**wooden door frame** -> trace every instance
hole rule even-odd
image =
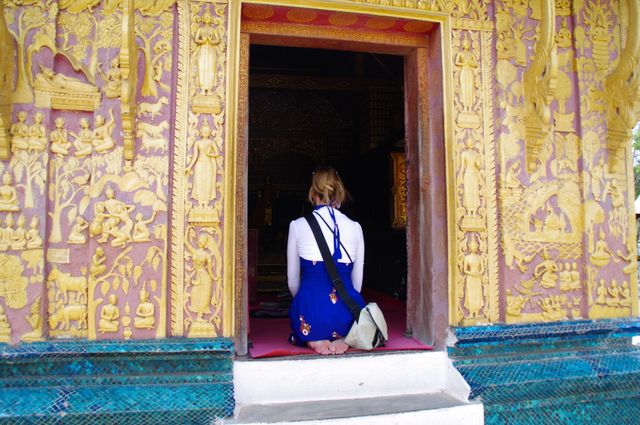
[[[234,217],[235,244],[234,339],[237,355],[246,355],[248,342],[247,219],[249,49],[251,44],[280,45],[402,55],[405,59],[405,132],[407,163],[407,253],[408,265],[407,288],[407,327],[417,339],[441,349],[444,341],[436,341],[436,327],[448,325],[449,285],[452,280],[452,244],[447,236],[453,230],[453,194],[445,188],[453,186],[451,143],[453,133],[450,70],[450,27],[447,15],[412,11],[388,10],[384,8],[330,4],[326,2],[314,2],[314,7],[370,15],[379,15],[433,22],[435,27],[426,36],[401,38],[391,37],[365,37],[356,31],[352,34],[319,28],[315,31],[309,31],[309,26],[283,25],[272,26],[240,24],[237,35],[237,58],[236,93],[237,117],[235,153],[236,157],[234,190],[236,207]],[[299,6],[298,2],[279,1],[278,5]],[[260,0],[249,3],[265,3]]]

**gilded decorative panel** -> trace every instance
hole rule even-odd
[[[605,82],[619,54],[621,28],[617,21],[617,6],[596,1],[580,3],[573,10],[551,1],[543,1],[530,7],[523,7],[507,2],[497,3],[496,29],[498,114],[500,125],[497,132],[500,162],[500,202],[502,225],[503,272],[507,322],[553,321],[571,319],[629,316],[636,309],[637,293],[634,234],[630,229],[632,194],[628,192],[633,173],[625,163],[630,157],[629,152],[613,151],[607,141]]]
[[[3,260],[12,274],[3,310],[13,340],[35,341],[45,337],[62,338],[118,339],[164,337],[166,333],[167,241],[168,144],[169,132],[167,118],[173,98],[170,88],[174,66],[171,51],[175,8],[172,1],[150,6],[139,4],[135,10],[131,1],[99,5],[95,2],[4,2],[4,17],[17,48],[15,66],[16,83],[13,88],[14,116],[9,130],[11,145],[10,160],[1,164],[3,180],[0,214],[5,242],[0,244]],[[137,77],[155,87],[156,93],[141,92]],[[139,103],[139,110],[122,107]],[[138,63],[138,48],[145,59]],[[124,39],[128,49],[121,49]]]
[[[210,337],[230,334],[227,328],[231,323],[223,323],[224,292],[223,269],[223,227],[225,199],[224,183],[225,173],[231,168],[225,166],[225,113],[228,6],[226,2],[179,2],[181,50],[179,54],[182,69],[178,82],[179,94],[176,118],[177,143],[174,155],[174,189],[173,196],[174,220],[173,227],[175,236],[173,253],[185,260],[172,262],[172,334],[193,337]]]

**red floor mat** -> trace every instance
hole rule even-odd
[[[249,351],[252,358],[260,358],[299,355],[315,355],[315,352],[308,348],[295,346],[288,343],[287,339],[290,333],[288,318],[260,318],[252,317],[250,321],[250,333],[249,338],[252,344]],[[376,349],[375,351],[406,350],[429,350],[433,348],[423,344],[413,338],[404,337],[406,308],[404,304],[384,295],[376,293],[367,293],[364,298],[368,301],[376,301],[384,313],[387,322],[389,334],[389,340],[385,346]]]

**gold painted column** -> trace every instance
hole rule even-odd
[[[228,202],[236,195],[227,191],[229,178],[233,178],[234,160],[232,144],[228,143],[234,132],[227,124],[228,106],[225,101],[229,91],[228,50],[230,26],[237,25],[237,4],[230,5],[225,1],[179,1],[179,73],[177,85],[176,138],[173,169],[174,173],[172,228],[173,237],[172,246],[171,329],[173,336],[203,337],[230,336],[233,331],[233,275],[223,261],[234,258],[228,250],[228,238],[234,231],[226,229],[233,221]],[[230,11],[235,11],[236,16],[230,17]]]
[[[499,321],[500,315],[498,271],[498,238],[495,169],[496,154],[494,138],[493,69],[492,49],[493,43],[493,23],[489,21],[486,5],[482,4],[464,14],[459,11],[453,12],[452,53],[453,62],[455,141],[453,154],[456,183],[454,191],[455,203],[455,219],[454,240],[456,257],[449,260],[454,262],[454,286],[450,288],[450,324],[457,326],[481,325]]]

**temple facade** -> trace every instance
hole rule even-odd
[[[557,323],[638,317],[637,251],[631,133],[639,117],[640,6],[636,0],[384,0],[248,1],[124,0],[4,0],[0,24],[0,340],[9,346],[72,340],[81,345],[96,340],[122,341],[154,340],[160,344],[179,337],[228,342],[239,355],[247,354],[249,258],[248,178],[251,124],[249,114],[249,71],[251,45],[290,46],[388,54],[404,57],[404,150],[394,157],[394,221],[407,232],[407,326],[415,337],[443,351],[449,329],[529,323],[544,329]]]

